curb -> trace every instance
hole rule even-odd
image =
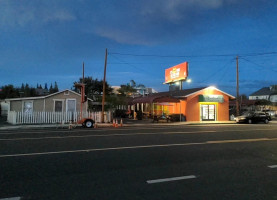
[[[218,125],[222,124],[223,125],[227,125],[236,124],[236,122],[234,121],[227,121],[225,122],[182,122],[168,123],[164,122],[156,123],[126,123],[122,126],[125,127],[130,127],[149,126],[177,126],[186,125],[190,126],[197,125]],[[12,125],[6,126],[4,126],[0,127],[0,131],[7,130],[12,130],[25,129],[23,130],[30,129],[67,129],[69,128],[69,124],[63,124],[65,125],[59,124],[55,124],[53,125],[18,125],[10,126]],[[114,124],[110,123],[96,123],[98,129],[99,128],[112,128]],[[268,123],[270,124],[277,124],[277,120],[273,120]],[[81,125],[77,125],[77,127],[81,127]]]

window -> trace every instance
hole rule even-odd
[[[75,112],[76,110],[76,100],[74,99],[67,99],[67,107],[66,105],[67,109],[66,111],[69,112]]]
[[[23,104],[23,112],[25,113],[29,113],[33,112],[33,102],[31,101],[24,101]]]
[[[54,103],[54,112],[62,112],[62,107],[63,101],[61,100],[55,100]]]

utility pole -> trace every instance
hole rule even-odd
[[[236,94],[237,92],[236,97],[236,115],[239,116],[239,63],[238,61],[239,57],[237,55],[236,60],[236,73],[237,79],[236,79],[237,81]]]
[[[84,83],[84,61],[83,63],[83,67],[82,80],[83,85]]]
[[[105,55],[105,59],[104,72],[103,86],[103,90],[102,103],[102,108],[101,119],[101,123],[104,123],[104,113],[105,97],[105,92],[106,84],[105,86],[106,80],[106,72],[107,62],[107,58],[108,52],[106,47]]]

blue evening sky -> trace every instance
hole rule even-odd
[[[85,75],[103,80],[105,49],[108,48],[107,82],[115,86],[128,83],[132,79],[148,87],[152,87],[159,91],[167,91],[169,86],[163,85],[165,69],[185,61],[189,62],[189,77],[192,83],[184,83],[184,88],[200,87],[213,85],[226,92],[235,95],[236,91],[236,55],[239,55],[240,77],[240,93],[249,94],[261,88],[277,83],[277,0],[272,0],[0,0],[0,86],[11,84],[20,87],[22,83],[28,83],[34,87],[38,84],[48,83],[48,87],[56,81],[61,89],[71,88],[73,84],[82,75],[82,62],[85,62]]]

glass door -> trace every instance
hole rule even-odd
[[[203,104],[203,106],[201,103],[201,121],[215,121],[216,119],[216,106],[213,104],[206,104],[208,105]]]

